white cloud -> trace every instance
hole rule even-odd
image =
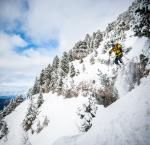
[[[18,22],[22,22],[25,18],[26,16],[25,12],[26,13],[24,5],[25,0],[0,0],[0,20],[1,18],[0,25],[0,30],[4,30],[3,29],[7,30],[11,30],[17,26],[18,28],[17,24],[18,26]]]
[[[37,40],[38,41],[43,41],[51,38],[55,38],[59,39],[60,43],[60,49],[62,50],[71,48],[75,42],[84,37],[86,33],[92,33],[92,32],[97,30],[98,29],[104,30],[107,24],[113,20],[131,4],[131,0],[124,1],[116,0],[112,1],[108,0],[102,1],[104,0],[62,0],[64,1],[58,0],[53,1],[51,0],[33,0],[29,1],[29,3],[30,8],[28,12],[27,21],[27,31],[31,36],[32,38]]]
[[[22,47],[27,45],[27,43],[17,35],[11,35],[13,36],[9,35],[5,35],[7,34],[1,32],[0,35],[0,53],[4,58],[4,56],[10,54],[8,53],[12,53],[12,49],[19,46]]]
[[[48,49],[40,48],[39,47],[39,51],[32,49],[28,49],[24,52],[25,54],[24,55],[20,55],[14,52],[13,49],[13,48],[17,47],[21,47],[26,46],[26,42],[20,37],[17,35],[9,35],[4,33],[0,33],[0,55],[1,53],[0,62],[0,92],[1,94],[8,93],[10,89],[12,94],[14,94],[18,87],[18,90],[19,92],[25,90],[31,86],[32,85],[36,75],[39,74],[40,70],[44,68],[46,65],[52,61],[52,57],[55,55],[54,53],[50,55],[49,56],[50,52],[48,54],[47,50]],[[14,93],[12,91],[12,87],[13,88],[14,88],[16,87],[14,90]],[[46,54],[47,52],[47,55],[44,55]]]

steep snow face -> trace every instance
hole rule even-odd
[[[149,145],[150,141],[150,123],[149,125],[150,119],[150,88],[149,90],[150,82],[150,75],[146,78],[142,79],[141,85],[140,86],[136,86],[136,88],[130,92],[129,92],[110,106],[105,109],[100,110],[97,112],[97,116],[95,121],[93,123],[93,127],[86,134],[78,136],[66,137],[62,138],[53,144],[54,145],[87,145]]]
[[[77,125],[77,114],[76,116],[77,107],[86,102],[87,98],[79,97],[77,98],[65,99],[61,96],[58,97],[57,94],[53,94],[49,93],[44,95],[44,100],[45,102],[40,109],[40,113],[36,120],[35,121],[33,127],[34,130],[35,128],[36,130],[38,121],[42,121],[42,119],[45,115],[49,119],[49,123],[47,127],[46,127],[38,134],[36,133],[32,135],[33,134],[28,135],[30,136],[30,141],[32,145],[40,145],[45,144],[43,145],[48,145],[52,144],[55,140],[62,136],[66,136],[78,134],[79,132]]]
[[[25,144],[40,145],[44,144],[45,145],[50,145],[60,137],[65,136],[74,135],[79,133],[78,124],[77,126],[78,117],[76,113],[78,107],[82,106],[83,103],[87,102],[87,98],[81,96],[76,98],[64,99],[64,97],[62,96],[57,97],[57,94],[47,93],[49,94],[44,94],[44,102],[40,108],[39,109],[39,113],[37,117],[32,126],[32,130],[36,131],[33,135],[30,130],[26,133],[23,131],[22,124],[23,121],[27,112],[28,105],[30,104],[28,100],[23,103],[14,111],[9,115],[5,118],[5,119],[8,124],[9,132],[7,138],[4,137],[0,142],[1,145],[20,145]],[[40,121],[42,123],[45,116],[47,116],[49,122],[48,126],[47,126],[39,133],[36,132],[38,122]],[[36,94],[35,96],[33,96],[34,103],[36,103],[38,98]]]
[[[25,101],[14,110],[16,111],[13,111],[10,115],[6,116],[5,120],[6,120],[8,126],[9,132],[7,136],[0,140],[0,144],[3,145],[19,145],[23,143],[23,139],[24,133],[22,126],[22,122],[25,116],[27,109],[27,108],[29,101],[27,101],[29,100]]]
[[[150,43],[150,39],[145,38],[129,37],[129,35],[125,42],[125,46],[132,47],[132,50],[123,58],[125,63],[123,67],[118,69],[116,81],[115,85],[118,91],[120,98],[114,103],[108,107],[98,110],[96,118],[93,123],[92,128],[86,133],[82,135],[67,137],[63,137],[54,143],[53,145],[92,145],[130,145],[128,144],[137,145],[149,145],[150,141],[150,124],[149,126],[150,118],[150,75],[141,79],[139,87],[136,82],[133,87],[130,91],[129,87],[132,82],[132,78],[134,74],[134,69],[132,68],[132,64],[139,63],[139,54],[143,54],[150,59],[150,49],[149,51]],[[109,72],[107,72],[109,76],[113,75]],[[111,66],[110,71],[114,68]],[[132,34],[129,31],[128,34]],[[149,68],[149,65],[146,67]]]
[[[142,38],[133,37],[128,37],[128,38],[125,42],[126,45],[124,46],[132,47],[132,50],[126,55],[123,58],[125,64],[123,68],[121,68],[118,72],[118,74],[115,85],[118,91],[120,97],[122,97],[131,90],[132,86],[134,89],[134,85],[138,85],[136,84],[138,83],[134,84],[133,83],[135,75],[137,73],[136,64],[140,62],[140,54],[144,54],[146,57],[150,59],[150,51],[149,53],[150,40],[144,37]],[[133,86],[131,85],[133,84]]]

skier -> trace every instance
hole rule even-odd
[[[114,43],[112,44],[112,49],[109,51],[109,61],[110,61],[110,56],[112,54],[113,51],[115,54],[116,55],[115,61],[114,61],[116,65],[119,65],[120,66],[119,62],[123,64],[122,57],[123,57],[123,50],[122,50],[122,45],[118,43],[115,44]],[[118,61],[119,61],[119,62]]]

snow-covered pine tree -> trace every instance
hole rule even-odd
[[[51,65],[49,64],[45,70],[44,75],[44,87],[43,85],[44,92],[48,93],[50,90],[49,86],[50,84],[52,72],[53,69]]]
[[[11,100],[7,106],[5,110],[6,110],[6,115],[10,114],[15,108],[16,107],[16,103],[14,99],[11,99]]]
[[[89,34],[86,34],[84,42],[85,41],[87,45],[88,50],[90,47],[91,38]]]
[[[44,80],[50,79],[49,80],[50,82],[51,78],[51,73],[53,69],[51,65],[49,64],[46,68],[44,74]]]
[[[22,144],[25,145],[32,145],[30,141],[27,133],[25,131],[22,137]]]
[[[36,130],[37,133],[40,133],[44,128],[44,127],[48,126],[49,120],[47,117],[48,116],[45,116],[43,122],[42,122],[39,120],[38,119]]]
[[[92,65],[95,64],[95,59],[93,55],[92,55],[90,59],[90,62]]]
[[[79,69],[77,69],[76,71],[76,75],[77,77],[80,73]]]
[[[37,126],[36,132],[39,133],[40,133],[43,128],[43,126],[42,126],[40,121],[38,121]]]
[[[14,102],[15,100],[15,107],[19,106],[18,105],[24,101],[24,99],[22,95],[18,95],[15,99]]]
[[[93,52],[94,46],[94,41],[96,34],[94,31],[90,39],[90,45],[88,49],[88,52],[91,53]]]
[[[62,94],[63,86],[64,82],[63,84],[64,72],[61,70],[59,73],[58,78],[58,82],[56,83],[58,83],[57,87],[57,91],[58,95]]]
[[[91,128],[92,124],[92,117],[93,119],[96,115],[97,108],[96,104],[96,100],[95,99],[92,95],[92,93],[88,99],[88,101],[85,105],[84,103],[81,109],[81,107],[79,108],[78,109],[77,114],[80,118],[81,120],[81,124],[79,126],[80,131],[85,132],[86,132]]]
[[[99,70],[99,75],[98,73],[100,80],[100,82],[102,86],[98,91],[98,95],[97,93],[98,97],[96,98],[98,102],[99,99],[100,100],[104,100],[101,102],[98,103],[102,103],[104,106],[105,107],[106,107],[112,103],[117,100],[118,96],[118,92],[114,86],[114,82],[116,81],[110,79],[106,74],[104,74],[100,71]]]
[[[4,120],[0,120],[0,139],[2,139],[5,135],[6,137],[7,140],[8,128],[7,124]]]
[[[73,62],[71,61],[75,60],[73,56],[73,52],[72,49],[71,49],[68,54],[69,60],[69,62]]]
[[[40,86],[42,86],[44,83],[44,73],[45,73],[44,69],[43,69],[40,74],[39,81]]]
[[[150,1],[148,0],[138,0],[138,6],[136,10],[135,11],[136,16],[135,20],[136,20],[134,25],[133,28],[133,29],[135,33],[135,35],[140,37],[143,36],[150,37]]]
[[[40,91],[39,97],[38,95],[37,106],[38,108],[42,105],[44,101],[42,93]]]
[[[17,106],[25,100],[23,98],[21,94],[19,97],[18,95],[15,99],[11,99],[9,103],[3,110],[0,114],[0,118],[1,117],[0,119],[3,118],[7,115],[11,113],[13,111],[14,111]]]
[[[48,126],[49,120],[47,116],[45,116],[43,123],[43,127]]]
[[[93,34],[95,34],[94,37],[93,44],[95,49],[99,47],[100,43],[102,40],[102,34],[99,29],[96,33]]]
[[[53,60],[53,65],[52,63],[53,70],[58,69],[60,63],[59,56],[58,58],[57,54]]]
[[[94,45],[94,41],[93,40],[95,39],[91,38],[90,45],[90,47],[88,51],[90,52],[88,53],[92,53],[93,51]]]
[[[69,74],[69,58],[67,52],[64,52],[64,53],[61,60],[61,68],[67,76],[68,72]]]
[[[94,57],[97,57],[98,56],[98,52],[95,48],[94,50]]]
[[[32,89],[31,94],[32,95],[36,94],[40,92],[40,85],[39,80],[36,76],[36,79],[34,85]]]
[[[36,104],[33,103],[33,100],[30,100],[30,102],[29,106],[28,111],[23,121],[22,126],[23,124],[23,128],[26,132],[27,131],[31,128],[33,123],[36,118],[36,117],[38,114],[38,110]]]
[[[71,78],[75,76],[75,69],[73,63],[71,63],[70,68],[70,76]]]
[[[54,92],[56,91],[58,83],[58,69],[57,71],[56,69],[52,71],[51,78],[51,82],[49,86],[51,91]]]
[[[84,73],[86,69],[85,67],[85,64],[83,64],[82,69]]]

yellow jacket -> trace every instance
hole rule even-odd
[[[123,53],[122,49],[122,45],[118,43],[114,45],[116,46],[112,48],[109,52],[110,56],[112,52],[114,52],[116,56],[122,56],[123,55],[122,51]]]

